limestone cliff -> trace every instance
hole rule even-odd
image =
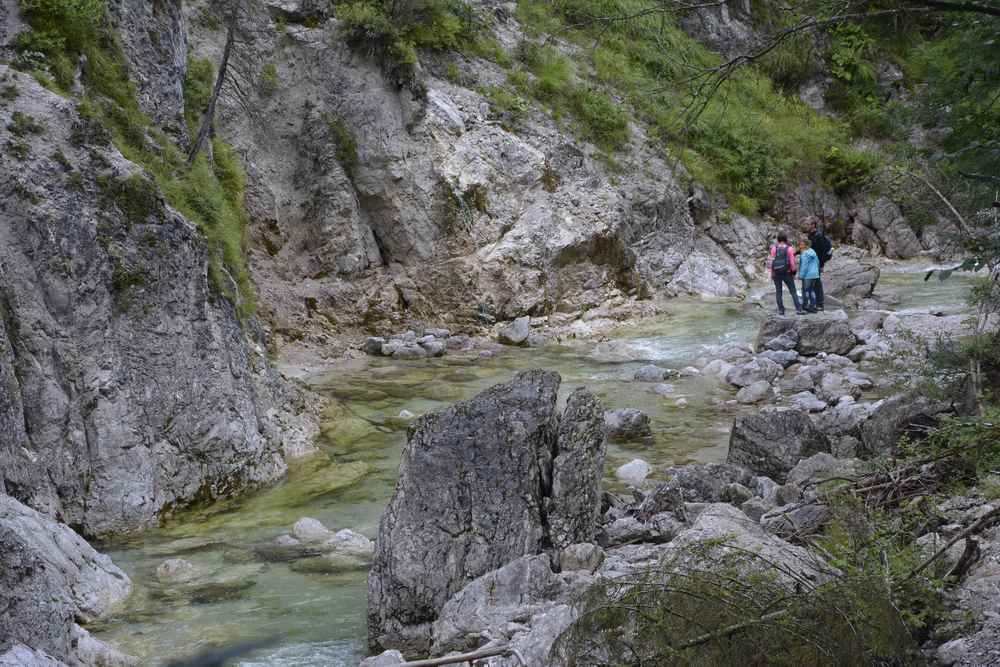
[[[171,507],[222,496],[278,478],[286,468],[282,455],[310,447],[311,427],[294,414],[303,400],[273,373],[250,322],[243,328],[231,303],[214,295],[208,281],[206,243],[191,223],[165,204],[150,178],[99,136],[75,103],[41,87],[32,77],[0,64],[0,81],[15,94],[0,106],[0,144],[8,147],[0,157],[0,463],[0,490],[90,535],[123,531],[149,525]]]

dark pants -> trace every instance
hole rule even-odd
[[[816,286],[819,282],[819,279],[802,279],[802,307],[806,310],[815,309],[817,306],[817,301]]]
[[[776,302],[779,314],[784,314],[785,310],[782,293],[782,283],[786,286],[792,298],[795,308],[797,312],[801,310],[793,278],[791,274],[786,272],[786,273],[771,276],[775,287]]]
[[[822,281],[822,267],[820,267],[820,277],[813,280],[813,288],[815,296],[814,307],[821,309],[824,307],[824,295]]]

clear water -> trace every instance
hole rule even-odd
[[[639,407],[652,417],[654,443],[609,446],[606,473],[637,456],[656,464],[723,460],[731,421],[741,408],[722,404],[733,392],[715,380],[696,377],[671,380],[676,392],[666,399],[650,392],[652,385],[630,381],[636,368],[650,362],[677,369],[689,365],[717,344],[751,341],[766,310],[757,305],[676,301],[667,315],[622,328],[604,340],[564,341],[542,349],[506,351],[491,359],[449,357],[415,362],[368,359],[351,363],[313,384],[332,400],[320,455],[295,466],[281,483],[257,494],[179,515],[160,528],[102,548],[132,577],[136,590],[123,611],[94,630],[98,636],[153,666],[232,642],[271,637],[274,643],[231,662],[247,667],[356,665],[365,652],[366,573],[314,574],[295,571],[288,563],[262,563],[251,558],[248,547],[286,532],[302,516],[316,517],[331,529],[351,528],[374,538],[379,518],[392,492],[407,423],[400,411],[418,414],[447,406],[527,368],[547,368],[563,375],[562,396],[584,384],[600,395],[607,408]],[[924,283],[920,266],[900,265],[884,272],[881,287],[901,294],[900,308],[961,309],[968,284],[967,277]],[[191,599],[165,595],[156,583],[155,568],[170,557],[181,557],[233,584],[228,594]],[[690,403],[682,409],[674,404],[682,396]]]

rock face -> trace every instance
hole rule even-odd
[[[251,267],[265,315],[276,322],[281,340],[322,344],[326,322],[301,306],[305,302],[317,304],[314,313],[335,315],[339,324],[386,328],[407,318],[439,313],[456,322],[468,322],[481,304],[499,321],[545,314],[568,319],[606,306],[628,310],[648,287],[661,292],[734,296],[744,291],[764,244],[759,224],[737,215],[727,224],[694,219],[690,188],[661,153],[638,141],[622,158],[637,177],[620,182],[591,151],[550,116],[531,105],[516,132],[497,122],[483,88],[503,85],[506,75],[501,67],[476,57],[457,62],[461,79],[478,80],[476,90],[443,76],[439,66],[428,66],[420,73],[420,95],[387,81],[377,62],[351,51],[325,4],[272,1],[269,12],[251,12],[245,28],[255,36],[253,72],[264,63],[276,65],[277,90],[269,96],[224,90],[219,103],[218,130],[248,161],[247,203],[251,217]],[[195,3],[184,3],[191,56],[219,62],[225,32],[202,24]],[[513,55],[518,39],[515,18],[503,21],[501,45]],[[357,160],[338,160],[338,138],[346,132],[356,149]],[[322,11],[303,10],[307,3],[321,5]],[[249,96],[254,118],[243,110]],[[476,6],[472,9],[492,15],[492,8]]]
[[[854,221],[852,232],[854,245],[883,252],[887,257],[901,259],[915,257],[923,251],[923,247],[912,228],[908,224],[897,205],[885,197],[880,197],[869,205],[860,209]]]
[[[127,576],[106,557],[93,550],[79,535],[10,497],[0,494],[0,597],[0,657],[9,650],[15,655],[27,656],[30,649],[70,664],[96,664],[79,655],[79,637],[86,637],[92,650],[109,649],[74,625],[76,621],[91,622],[107,614],[131,592],[131,583]]]
[[[834,257],[825,267],[822,275],[824,294],[842,299],[848,296],[862,298],[873,293],[880,276],[880,269],[873,264],[867,264],[848,258]]]
[[[16,99],[0,107],[0,145],[14,139],[8,123],[16,110],[44,127],[44,133],[24,137],[34,158],[0,175],[0,198],[6,208],[0,228],[0,263],[4,268],[0,302],[0,490],[89,534],[120,532],[151,524],[164,506],[224,496],[277,478],[286,470],[281,452],[310,448],[314,426],[276,406],[303,400],[270,369],[263,350],[241,325],[231,303],[214,295],[207,277],[206,243],[193,225],[163,203],[154,185],[113,147],[71,141],[87,123],[71,102],[41,87],[33,78],[0,65],[0,77],[8,77],[21,92]],[[148,198],[136,213],[121,196],[109,194],[109,185]],[[78,189],[67,189],[65,169],[80,177]],[[60,163],[50,156],[55,149],[63,156]]]
[[[373,648],[398,648],[406,652],[426,650],[430,645],[431,625],[448,599],[470,581],[519,557],[539,552],[542,548],[591,541],[596,530],[600,480],[605,444],[601,410],[595,398],[583,390],[571,395],[561,419],[556,411],[556,396],[560,381],[558,374],[542,371],[526,371],[446,410],[421,417],[413,425],[402,458],[396,490],[380,524],[373,566],[369,576],[369,641]]]
[[[800,460],[821,452],[830,452],[830,444],[826,436],[816,428],[807,413],[790,409],[766,409],[757,414],[739,417],[735,420],[731,435],[727,463],[743,466],[759,474],[768,476],[780,482],[784,482],[788,474]]]
[[[183,120],[184,101],[183,88],[186,69],[187,49],[186,31],[183,25],[181,0],[164,0],[155,4],[142,0],[112,0],[108,6],[121,39],[122,50],[129,65],[130,77],[136,85],[139,105],[150,118],[182,139],[186,133],[186,125]]]

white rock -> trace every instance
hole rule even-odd
[[[325,542],[323,546],[335,552],[353,556],[370,560],[373,556],[374,550],[374,545],[373,541],[361,534],[349,529],[343,529],[334,533],[333,537]]]
[[[644,460],[637,458],[619,467],[615,472],[615,476],[619,479],[633,486],[640,486],[652,471],[650,464]]]
[[[313,518],[307,517],[303,517],[293,525],[291,533],[295,538],[305,543],[322,541],[330,539],[332,532],[319,521]]]

